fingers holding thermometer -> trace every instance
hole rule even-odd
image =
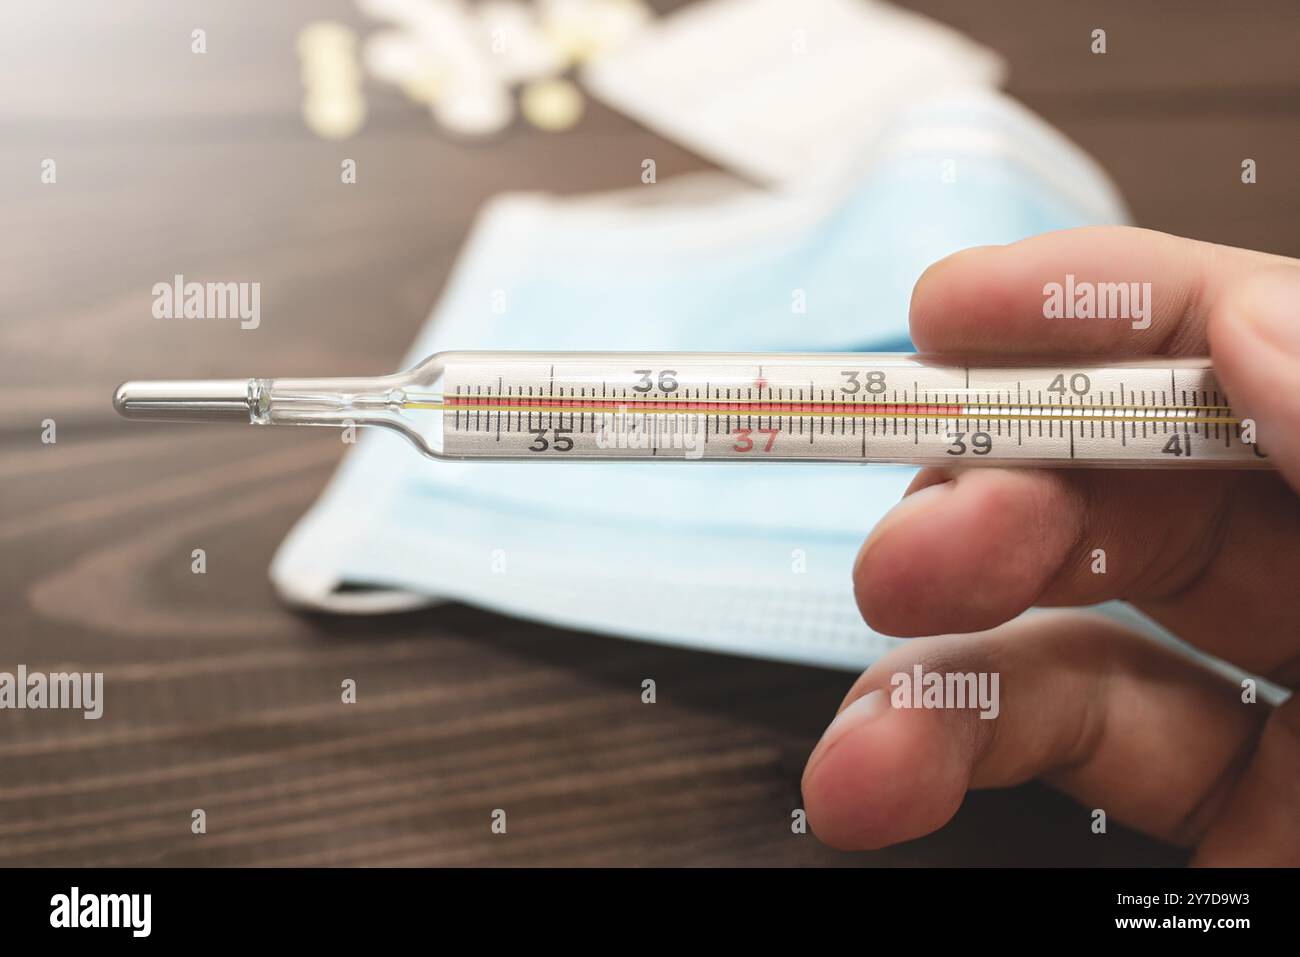
[[[904,636],[978,632],[911,642],[875,664],[858,681],[808,762],[802,786],[814,832],[839,847],[870,848],[918,837],[947,823],[970,788],[1013,785],[1039,775],[1098,811],[1171,842],[1196,846],[1192,862],[1213,865],[1281,865],[1300,859],[1300,698],[1271,711],[1235,683],[1112,622],[1081,612],[1020,613],[1035,605],[1075,605],[1122,597],[1215,655],[1293,687],[1300,683],[1300,614],[1293,593],[1300,567],[1300,305],[1300,263],[1131,229],[1086,229],[960,253],[930,268],[915,288],[910,321],[917,346],[930,353],[1076,355],[1210,355],[1235,413],[1256,420],[1259,440],[1283,475],[1216,472],[924,470],[867,540],[854,569],[855,592],[866,620],[883,632]],[[907,706],[906,679],[918,671],[999,680],[983,712],[951,701],[937,710]],[[1098,305],[1125,304],[1129,314],[1101,316]]]
[[[1300,489],[1300,265],[1298,260],[1125,227],[1095,227],[1045,234],[1006,246],[973,248],[948,257],[928,269],[915,286],[910,313],[911,335],[920,351],[978,356],[1019,354],[1125,357],[1154,354],[1175,356],[1210,355],[1236,410],[1254,419],[1270,456],[1295,488]]]
[[[878,525],[861,552],[854,575],[859,604],[869,623],[887,633],[907,636],[988,629],[1036,604],[1083,604],[1113,598],[1128,598],[1187,639],[1248,668],[1289,680],[1297,679],[1300,624],[1294,603],[1278,599],[1293,589],[1300,508],[1294,492],[1272,475],[1193,472],[1176,474],[1129,471],[925,471],[905,500]],[[1276,350],[1261,352],[1244,333],[1233,333],[1256,301],[1242,295],[1266,273],[1274,285],[1249,294],[1287,307],[1276,286],[1300,272],[1277,257],[1215,247],[1140,230],[1090,229],[1051,234],[1006,247],[988,247],[959,254],[929,269],[914,291],[911,326],[919,348],[936,353],[1006,353],[1131,355],[1166,350],[1179,354],[1205,354],[1208,339],[1235,407],[1259,418],[1260,441],[1270,455],[1282,454],[1287,474],[1300,474],[1300,463],[1288,445],[1300,431],[1300,408],[1290,408],[1300,390],[1300,356],[1289,362]],[[1121,320],[1044,318],[1044,288],[1070,275],[1073,289],[1128,278],[1150,284],[1149,327],[1140,330]],[[1266,369],[1267,377],[1253,379],[1251,369]]]

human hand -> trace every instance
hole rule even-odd
[[[1091,808],[1164,840],[1194,848],[1193,864],[1224,865],[1300,865],[1300,697],[1278,707],[1244,702],[1242,686],[1102,616],[1080,611],[1044,612],[1010,621],[1031,606],[1072,606],[1123,598],[1203,650],[1292,689],[1300,682],[1300,326],[1300,261],[1127,228],[1101,227],[1051,233],[1008,246],[970,249],[931,266],[914,289],[910,317],[913,339],[923,353],[973,355],[1210,356],[1236,415],[1255,419],[1258,440],[1280,472],[925,469],[865,542],[853,572],[858,605],[872,628],[896,636],[945,635],[909,642],[870,667],[856,683],[807,763],[802,786],[809,822],[822,840],[846,849],[875,848],[928,834],[952,818],[969,788],[1010,786],[1040,776]],[[1071,273],[1081,282],[1151,282],[1151,326],[1098,319],[1044,319],[1044,286]],[[1001,702],[996,720],[982,720],[977,710],[891,708],[891,677],[919,665],[927,672],[997,673]],[[1105,548],[1107,574],[1093,574],[1091,555]]]

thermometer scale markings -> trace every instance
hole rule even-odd
[[[449,454],[482,457],[638,458],[681,453],[683,438],[697,437],[693,457],[716,459],[750,458],[914,462],[1134,464],[1151,464],[1258,465],[1263,453],[1242,438],[1242,425],[1213,382],[1212,370],[1159,362],[1133,367],[1081,364],[1067,373],[1048,367],[996,368],[905,363],[878,367],[846,357],[744,367],[723,362],[668,362],[646,356],[629,359],[627,367],[574,363],[527,364],[490,377],[449,374],[441,394],[408,396],[404,407],[449,415],[446,445]],[[636,442],[607,442],[613,428]]]
[[[123,383],[114,394],[114,406],[129,419],[244,420],[255,425],[379,426],[401,433],[429,458],[451,460],[620,460],[712,459],[1104,467],[1270,468],[1266,453],[1256,443],[1256,424],[1235,414],[1207,358],[1136,357],[1108,361],[1082,357],[992,358],[987,364],[896,353],[643,353],[446,351],[392,375],[301,379],[236,379]]]
[[[609,399],[573,398],[543,398],[477,394],[445,396],[442,402],[408,401],[403,407],[438,411],[545,414],[681,414],[714,417],[750,416],[780,417],[926,419],[964,418],[991,421],[1159,422],[1177,424],[1238,424],[1228,405],[1136,405],[1036,403],[1020,404],[994,402],[938,403],[909,401],[860,403],[831,400],[761,399],[671,399],[628,397],[611,404]],[[1143,413],[1129,415],[1109,413]]]

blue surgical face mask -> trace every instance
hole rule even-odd
[[[1070,144],[1016,104],[995,92],[978,92],[923,103],[906,111],[863,159],[859,177],[845,185],[781,194],[742,190],[711,200],[689,199],[687,187],[665,183],[659,202],[515,195],[499,198],[484,211],[439,307],[408,355],[409,362],[448,349],[792,351],[908,351],[906,319],[911,288],[925,267],[959,248],[1012,241],[1052,229],[1125,220],[1124,210],[1104,176]],[[379,610],[430,600],[459,600],[559,625],[708,649],[835,666],[860,668],[889,646],[860,620],[849,580],[855,553],[872,525],[898,500],[913,470],[886,466],[825,465],[448,463],[424,461],[394,436],[367,435],[275,557],[272,578],[290,600],[342,610]],[[336,586],[358,582],[387,588],[358,597]]]

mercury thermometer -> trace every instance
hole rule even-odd
[[[376,426],[400,432],[426,455],[439,460],[524,461],[817,461],[951,465],[1155,468],[1269,468],[1267,456],[1255,441],[1253,421],[1235,415],[1208,359],[1154,357],[1116,361],[1044,359],[971,363],[943,357],[885,353],[788,354],[447,351],[435,354],[404,373],[373,377],[126,382],[114,394],[115,409],[131,419],[240,421],[257,425]]]

